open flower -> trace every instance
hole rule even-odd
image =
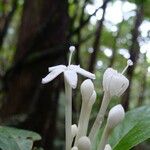
[[[111,68],[108,68],[105,72],[103,76],[103,87],[104,91],[109,92],[111,96],[121,96],[125,91],[128,87],[129,85],[129,81],[123,74],[128,67],[129,66],[133,65],[133,62],[130,60],[127,61],[127,66],[125,68],[122,73],[119,73],[115,70]]]
[[[48,69],[50,73],[44,78],[42,79],[42,83],[44,84],[49,82],[56,78],[59,74],[64,73],[64,77],[65,79],[72,88],[75,89],[77,85],[78,77],[77,78],[77,73],[82,75],[86,77],[91,79],[95,79],[95,75],[79,67],[81,66],[77,65],[72,65],[70,64],[71,60],[72,54],[74,50],[71,49],[70,52],[71,52],[69,60],[69,62],[68,66],[62,65],[55,66],[53,67],[49,67]]]

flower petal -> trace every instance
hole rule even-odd
[[[95,79],[95,74],[93,74],[79,67],[81,66],[77,65],[79,66],[75,65],[70,65],[70,67],[69,68],[84,76],[91,79]]]
[[[117,71],[111,68],[110,68],[106,69],[106,71],[104,72],[103,79],[103,87],[104,91],[108,91],[109,89],[109,85],[111,81],[112,77],[113,76],[117,74]]]
[[[77,79],[78,81],[77,73],[73,70],[66,70],[64,73],[64,75],[65,79],[72,88],[75,89],[77,85]]]
[[[66,67],[65,65],[58,65],[56,66],[50,67],[48,68],[49,72],[53,71],[55,69],[64,69],[65,71]]]
[[[56,69],[51,72],[45,77],[42,79],[42,83],[45,84],[51,81],[64,71],[64,69],[63,68],[59,68],[57,69]]]
[[[114,75],[112,78],[109,86],[110,93],[113,97],[115,95],[119,97],[120,96],[123,94],[129,85],[129,81],[126,77],[121,74],[118,73],[118,75]]]

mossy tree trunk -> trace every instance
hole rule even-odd
[[[3,104],[0,114],[1,114],[2,121],[7,121],[13,116],[17,114],[25,114],[26,118],[21,124],[20,127],[38,132],[42,135],[42,145],[45,150],[53,149],[53,141],[56,134],[56,121],[59,92],[62,84],[61,80],[56,80],[46,85],[41,85],[41,80],[48,72],[47,68],[56,64],[65,63],[66,52],[68,46],[67,41],[68,24],[69,18],[67,13],[68,5],[67,0],[26,0],[24,3],[22,18],[18,40],[17,48],[16,53],[14,57],[14,63],[8,71],[5,76],[4,80],[4,84],[6,88],[6,100]]]

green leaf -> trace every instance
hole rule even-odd
[[[41,139],[40,135],[34,132],[30,131],[22,130],[14,128],[7,127],[1,126],[0,127],[0,149],[3,150],[31,150],[33,146],[33,142]]]
[[[130,111],[126,113],[126,116],[124,120],[120,125],[116,127],[111,136],[109,140],[109,142],[111,145],[115,150],[119,150],[119,148],[123,149],[124,150],[128,150],[132,147],[136,145],[149,138],[150,138],[150,131],[146,130],[148,129],[150,130],[149,128],[150,124],[149,119],[150,121],[150,107],[148,106],[144,106]],[[123,143],[129,143],[126,145],[128,149],[122,148],[121,144]],[[136,136],[140,137],[140,140],[136,138],[138,137]],[[142,133],[138,133],[138,131],[140,132]]]
[[[136,145],[144,141],[149,138],[150,138],[150,120],[143,120],[142,122],[138,123],[124,136],[121,140],[114,148],[114,150],[128,150],[130,149]]]

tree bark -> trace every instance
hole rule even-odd
[[[144,101],[146,88],[147,86],[147,65],[148,67],[146,57],[146,52],[143,57],[144,57],[144,59],[142,67],[142,71],[141,74],[142,72],[142,77],[140,86],[140,90],[139,95],[138,102],[137,106],[139,107],[140,105],[141,107]]]
[[[127,90],[122,98],[122,103],[124,107],[125,110],[128,110],[129,106],[130,97],[131,91],[132,81],[134,73],[135,68],[138,60],[139,54],[139,49],[140,49],[138,41],[139,34],[139,30],[138,30],[140,25],[141,25],[143,18],[143,4],[142,4],[137,8],[136,17],[135,24],[133,29],[132,32],[132,44],[129,50],[130,54],[130,58],[133,62],[133,66],[129,67],[127,71],[127,76],[129,80],[129,86]]]
[[[104,18],[107,5],[107,4],[109,1],[110,0],[105,0],[103,6],[103,12],[102,19],[97,22],[97,26],[95,34],[95,39],[93,44],[93,48],[94,50],[90,57],[89,62],[89,66],[88,70],[91,72],[94,72],[96,61],[97,55],[100,45],[101,37],[102,33],[103,25]]]
[[[67,13],[68,11],[67,5],[68,6],[67,0],[45,0],[47,1],[39,0],[26,0],[24,4],[22,20],[18,41],[16,53],[14,59],[14,63],[12,67],[6,74],[4,79],[4,83],[7,95],[6,100],[3,104],[0,114],[3,121],[10,119],[13,115],[20,114],[26,114],[26,119],[20,125],[20,127],[38,132],[42,135],[42,139],[41,146],[43,146],[45,150],[49,150],[54,148],[53,145],[54,138],[56,134],[56,122],[59,92],[62,85],[61,80],[57,80],[53,81],[49,84],[45,85],[41,85],[41,78],[48,74],[47,68],[56,64],[65,63],[66,51],[68,44],[66,43],[68,31],[68,24],[69,18]]]

